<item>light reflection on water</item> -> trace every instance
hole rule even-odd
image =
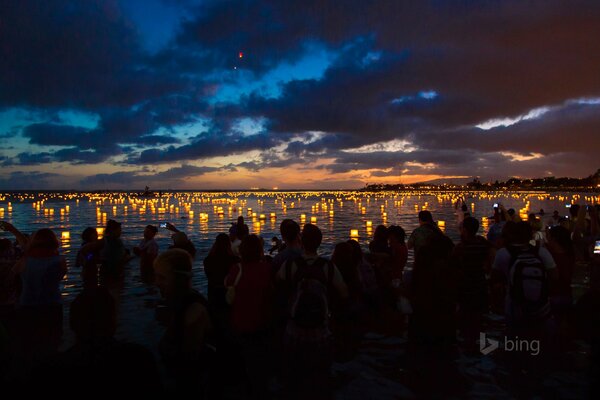
[[[351,230],[358,230],[358,240],[365,250],[376,226],[396,224],[402,226],[408,234],[418,225],[416,215],[419,210],[425,208],[431,211],[435,220],[444,221],[446,234],[456,242],[459,238],[453,202],[459,194],[455,192],[429,193],[378,193],[338,192],[308,193],[301,192],[281,193],[214,193],[194,194],[181,192],[167,194],[168,202],[163,208],[157,203],[153,211],[148,205],[143,213],[140,206],[134,207],[135,200],[123,193],[112,195],[121,199],[116,203],[107,199],[99,203],[86,197],[50,198],[38,209],[32,206],[32,200],[21,201],[15,196],[6,196],[0,203],[0,219],[9,221],[24,233],[30,233],[42,227],[52,228],[62,242],[61,250],[68,260],[70,267],[63,285],[63,297],[67,305],[81,290],[80,271],[73,267],[74,258],[81,244],[80,233],[87,227],[102,227],[110,217],[123,223],[123,240],[128,248],[137,245],[147,224],[158,225],[162,222],[170,222],[188,235],[198,250],[194,265],[194,286],[202,292],[206,290],[206,280],[202,268],[202,262],[218,232],[226,232],[239,215],[244,216],[251,232],[261,235],[265,242],[265,250],[269,249],[272,236],[279,236],[279,223],[285,218],[291,218],[301,223],[308,222],[314,217],[323,232],[322,254],[330,255],[336,243],[350,238]],[[149,322],[153,320],[153,305],[158,295],[154,288],[143,283],[139,280],[138,258],[130,261],[120,299],[120,319],[119,336],[144,343],[157,335],[161,329]],[[491,215],[494,202],[522,212],[538,212],[544,208],[547,220],[556,209],[563,215],[567,213],[566,202],[597,203],[600,199],[586,194],[565,194],[481,193],[465,195],[469,211],[480,220]],[[156,239],[161,250],[166,250],[171,243],[170,232],[160,228]],[[7,232],[0,232],[0,237],[8,237]],[[8,211],[8,202],[12,202],[12,211]],[[482,223],[483,234],[488,226]],[[372,226],[367,226],[367,221],[371,221]],[[55,211],[44,211],[44,207]]]

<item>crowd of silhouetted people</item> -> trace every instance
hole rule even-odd
[[[139,244],[130,251],[121,240],[121,223],[109,219],[100,239],[95,228],[85,228],[74,266],[80,269],[84,287],[68,308],[69,326],[75,336],[75,344],[59,351],[63,335],[63,305],[60,285],[67,272],[67,261],[59,253],[60,243],[53,231],[45,227],[28,236],[6,221],[0,227],[14,235],[14,240],[0,239],[0,370],[2,386],[25,393],[42,388],[49,393],[68,385],[69,390],[83,393],[112,393],[117,389],[130,389],[141,395],[178,392],[205,398],[331,398],[336,384],[331,372],[333,363],[353,360],[368,332],[407,337],[406,356],[397,365],[408,372],[402,379],[414,392],[435,397],[436,386],[465,393],[454,362],[458,352],[477,356],[485,346],[481,335],[487,330],[486,316],[491,312],[504,316],[506,337],[540,341],[540,359],[523,353],[513,356],[516,385],[525,387],[551,355],[566,348],[577,338],[592,342],[592,365],[597,362],[600,321],[600,226],[598,206],[571,206],[569,216],[546,215],[543,210],[523,221],[516,212],[497,205],[486,237],[480,235],[480,221],[470,215],[462,199],[455,205],[460,241],[454,244],[426,210],[418,213],[419,226],[407,236],[401,225],[377,226],[366,250],[355,240],[336,242],[331,258],[320,255],[323,234],[318,226],[285,219],[280,224],[281,238],[273,238],[268,251],[262,237],[250,233],[241,216],[228,231],[217,235],[208,254],[199,254],[189,237],[170,223],[164,227],[172,232],[172,245],[161,251],[155,239],[159,228],[149,224]],[[150,348],[116,339],[119,290],[127,264],[137,256],[141,280],[158,288],[161,298],[155,307],[156,319],[165,328],[161,340]],[[193,261],[202,256],[207,283],[206,295],[192,288]],[[589,287],[582,296],[574,296],[571,283],[575,274],[588,276]],[[410,250],[415,263],[408,263]]]

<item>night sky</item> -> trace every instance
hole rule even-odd
[[[141,189],[148,184],[152,189],[271,188],[361,188],[367,183],[408,183],[427,180],[459,181],[477,176],[484,180],[512,177],[588,176],[600,168],[600,1],[384,1],[350,0],[252,1],[200,0],[46,1],[5,0],[0,7],[0,189]]]

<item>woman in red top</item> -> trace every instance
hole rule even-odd
[[[246,368],[250,398],[265,398],[267,394],[268,368],[268,336],[267,331],[270,324],[270,315],[272,295],[271,265],[264,261],[262,240],[257,235],[249,235],[244,238],[240,246],[241,263],[233,266],[225,280],[225,287],[234,288],[235,294],[232,301],[231,318],[231,325],[234,332],[237,336],[241,347]]]

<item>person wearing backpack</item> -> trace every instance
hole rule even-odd
[[[517,222],[512,226],[507,246],[498,250],[492,268],[492,280],[502,280],[506,286],[505,313],[509,334],[521,335],[530,334],[537,337],[551,322],[551,312],[549,294],[558,281],[558,274],[555,261],[550,253],[546,248],[533,246],[529,243],[533,236],[531,225],[526,222]]]
[[[303,392],[309,391],[311,395],[318,393],[322,395],[328,392],[328,377],[332,359],[331,333],[329,327],[331,310],[336,302],[342,301],[348,297],[348,289],[339,270],[328,260],[318,255],[318,249],[322,240],[322,233],[316,225],[306,224],[303,229],[301,237],[304,249],[302,256],[286,262],[277,274],[278,281],[289,288],[289,313],[283,339],[284,353],[283,369],[287,386],[290,391],[302,397]]]

